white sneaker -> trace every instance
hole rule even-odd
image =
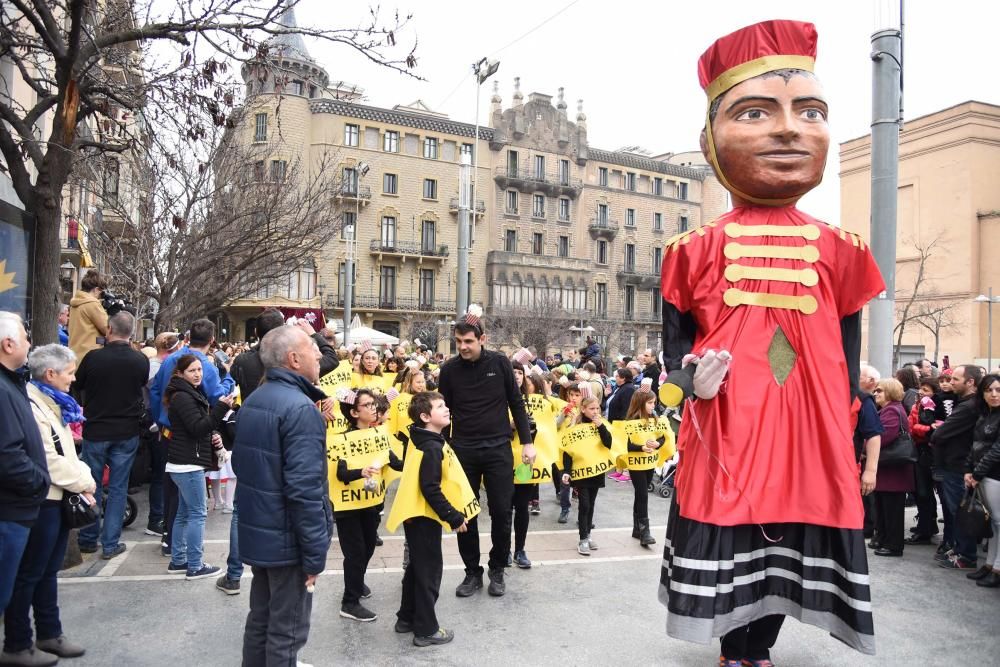
[[[591,551],[598,550],[598,547],[596,543],[590,538],[587,540],[589,548]]]
[[[578,548],[578,554],[585,556],[590,556],[590,546],[588,540],[584,539],[579,541]]]
[[[313,665],[296,660],[296,667],[313,667]]]

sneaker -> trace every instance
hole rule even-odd
[[[940,547],[934,557],[934,560],[940,562],[944,562],[950,559],[954,555],[954,551],[950,548],[946,549],[945,551],[941,551]]]
[[[145,535],[158,536],[162,536],[164,529],[164,520],[160,520],[155,522],[149,522],[144,530]]]
[[[171,562],[167,567],[167,574],[187,574],[188,567],[186,563],[179,565],[175,565]]]
[[[38,640],[35,645],[35,648],[46,653],[53,654],[61,658],[73,658],[85,655],[85,648],[72,642],[63,635],[58,637],[44,640]]]
[[[98,548],[96,544],[92,545],[86,544],[79,544],[79,549],[81,553],[96,553]]]
[[[613,472],[608,474],[609,478],[615,481],[620,481],[620,478],[622,473],[617,470]]]
[[[160,552],[161,556],[169,558],[172,556],[172,552],[171,547],[165,544],[166,543],[161,543],[160,548]]]
[[[598,546],[597,545],[594,541],[593,539],[588,537],[587,542],[588,540],[589,548],[592,552],[598,550]]]
[[[412,623],[398,618],[394,626],[394,631],[397,633],[404,634],[413,632]]]
[[[526,554],[525,550],[519,550],[514,555],[514,561],[520,569],[530,569],[532,565]]]
[[[931,545],[932,541],[931,536],[920,535],[915,533],[914,534],[904,539],[904,544],[909,545]]]
[[[240,592],[240,579],[231,579],[226,575],[224,575],[218,579],[216,583],[216,588],[224,593],[228,595],[238,595]]]
[[[369,610],[359,603],[353,603],[351,604],[343,604],[338,614],[342,617],[352,619],[361,622],[371,622],[377,620],[377,614]]]
[[[59,658],[55,655],[29,647],[31,648],[16,652],[3,651],[0,655],[0,664],[7,665],[17,665],[33,667],[49,667],[58,663]]]
[[[742,659],[742,667],[774,667],[774,663],[767,659],[758,660]]]
[[[361,599],[368,599],[372,597],[372,592],[370,588],[364,583],[361,595]]]
[[[946,569],[966,571],[974,571],[976,568],[976,562],[971,562],[959,555],[952,555],[948,560],[939,562],[938,566]]]
[[[235,511],[233,506],[224,506],[222,510],[223,515],[224,514],[231,514]]]
[[[488,595],[495,597],[500,597],[505,594],[504,569],[498,569],[496,570],[489,570],[488,577],[490,581],[488,588]]]
[[[513,559],[511,554],[509,551],[506,558],[505,567],[508,567],[506,568],[512,567],[513,563]]]
[[[384,543],[382,538],[380,536],[376,536],[375,545],[377,547],[383,546]]]
[[[109,551],[104,551],[101,556],[102,560],[110,560],[122,554],[126,551],[126,545],[122,543],[119,543]]]
[[[578,554],[585,556],[590,556],[590,548],[588,540],[583,539],[578,542]]]
[[[481,571],[477,574],[467,574],[460,585],[456,589],[456,597],[471,597],[477,590],[481,590],[483,586],[483,576]]]
[[[446,644],[452,641],[454,637],[454,632],[440,628],[437,632],[429,636],[414,636],[413,640],[413,644],[419,647],[423,647]]]
[[[529,505],[529,514],[534,515],[540,515],[540,502],[537,500],[532,500]]]
[[[219,573],[221,569],[220,567],[214,566],[204,563],[200,569],[196,571],[188,571],[186,575],[186,580],[194,580],[211,577]]]
[[[615,480],[622,483],[631,483],[630,473],[625,469]]]
[[[742,659],[736,659],[730,660],[725,657],[720,655],[719,660],[719,667],[743,667],[743,663]]]
[[[558,519],[558,523],[562,524],[566,524],[568,521],[569,509],[561,509]]]

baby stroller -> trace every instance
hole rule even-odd
[[[648,492],[657,494],[663,498],[668,498],[673,494],[674,488],[674,478],[677,462],[677,454],[675,453],[673,457],[665,462],[662,466],[655,469],[651,481],[648,486]]]
[[[136,519],[138,512],[137,504],[130,494],[126,494],[124,516],[122,526],[127,527],[131,525]],[[102,516],[104,513],[108,498],[109,467],[105,466],[103,472],[101,505],[102,503]]]

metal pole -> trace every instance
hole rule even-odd
[[[468,284],[469,246],[469,210],[471,161],[469,155],[463,153],[460,157],[459,190],[458,241],[458,252],[456,286],[456,303],[457,319],[461,319],[466,312],[469,302]]]
[[[990,287],[988,293],[989,300],[988,303],[988,354],[987,373],[990,373],[992,369],[992,320],[993,292],[992,287]]]
[[[887,289],[871,302],[869,317],[868,361],[886,377],[892,373],[895,296],[896,244],[900,90],[901,66],[901,31],[895,27],[874,32],[872,38],[873,83],[871,137],[871,248],[884,280]]]
[[[354,265],[360,208],[360,173],[357,177],[356,191],[356,214],[347,243],[347,259],[345,265],[345,277],[343,346],[348,349],[350,336],[350,325],[352,317],[352,308],[354,281]]]

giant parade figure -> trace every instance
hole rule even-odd
[[[697,70],[709,104],[700,146],[722,184],[732,195],[733,210],[718,219],[669,241],[662,266],[664,364],[671,372],[659,395],[669,404],[685,400],[676,479],[677,495],[669,519],[659,597],[668,610],[667,633],[672,637],[703,643],[721,637],[722,667],[766,667],[785,615],[819,627],[859,652],[874,654],[874,635],[858,468],[852,444],[850,405],[858,377],[862,307],[885,287],[871,254],[860,238],[797,210],[796,201],[820,183],[829,148],[828,105],[813,71],[817,36],[812,23],[769,21],[741,29],[716,41],[700,58]]]

